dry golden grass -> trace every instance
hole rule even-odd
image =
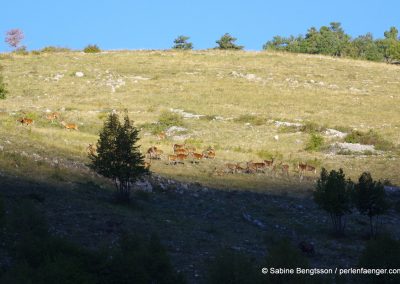
[[[184,119],[191,142],[199,148],[204,149],[210,145],[217,149],[216,161],[205,161],[197,165],[190,164],[171,166],[164,161],[153,161],[152,168],[156,173],[182,180],[198,181],[207,185],[216,187],[267,190],[283,189],[289,192],[303,191],[313,186],[311,182],[300,183],[293,170],[291,178],[272,178],[269,174],[247,175],[242,174],[218,176],[212,174],[215,167],[222,168],[225,162],[243,162],[251,160],[260,160],[259,151],[278,154],[292,168],[299,161],[313,161],[318,167],[337,168],[341,167],[354,179],[363,171],[370,171],[375,178],[389,179],[396,183],[400,183],[398,152],[393,151],[375,155],[329,155],[319,152],[306,152],[303,147],[309,135],[301,132],[283,133],[273,124],[273,120],[296,122],[309,121],[332,128],[343,127],[362,130],[373,129],[395,145],[400,143],[399,127],[400,115],[396,107],[400,102],[400,67],[386,64],[318,56],[263,52],[230,52],[210,50],[185,52],[167,51],[124,51],[89,54],[74,52],[21,56],[4,56],[0,58],[0,63],[4,68],[3,73],[10,92],[7,99],[0,101],[0,145],[4,149],[0,152],[2,171],[23,174],[29,174],[26,168],[32,167],[32,176],[50,179],[52,175],[37,165],[38,160],[45,165],[56,159],[61,160],[60,167],[87,163],[86,150],[87,144],[95,142],[104,119],[111,110],[122,111],[126,108],[137,125],[155,122],[164,110],[181,109],[187,112],[212,116],[221,116],[225,120]],[[160,141],[146,129],[143,129],[141,143],[144,149],[155,144],[167,153],[172,153],[172,144],[178,142],[170,138]],[[78,124],[79,131],[67,131],[58,122],[53,124],[46,119],[46,110],[59,112],[66,123]],[[244,115],[251,115],[266,121],[261,125],[250,125],[234,120]],[[29,127],[18,125],[16,119],[21,116],[35,118],[35,124]],[[24,173],[15,163],[16,156],[23,154],[27,160]],[[74,76],[77,71],[85,73],[83,77]],[[275,134],[280,136],[278,142],[274,138]]]

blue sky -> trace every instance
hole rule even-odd
[[[30,49],[38,49],[49,45],[62,46],[79,49],[90,43],[96,43],[103,49],[169,49],[174,39],[181,34],[190,36],[196,50],[215,47],[215,41],[223,34],[227,32],[238,38],[237,43],[249,50],[259,50],[266,41],[277,35],[304,34],[309,27],[327,25],[333,21],[340,21],[346,32],[353,36],[371,32],[376,37],[382,37],[384,31],[395,25],[400,30],[400,1],[390,0],[317,1],[270,1],[254,0],[238,1],[197,0],[193,1],[175,0],[166,1],[156,0],[129,1],[125,0],[70,0],[66,1],[42,0],[4,0],[1,4],[0,31],[1,35],[0,51],[10,51],[4,40],[6,30],[13,28],[21,28],[25,34],[24,44]]]

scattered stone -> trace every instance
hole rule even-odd
[[[342,132],[334,129],[326,129],[325,134],[326,135],[332,137],[339,138],[343,138],[347,136],[347,133]]]
[[[176,126],[172,126],[168,128],[165,132],[166,135],[168,136],[172,136],[176,133],[180,132],[184,132],[188,130],[187,129],[183,127]]]
[[[81,77],[85,76],[84,75],[84,73],[79,71],[75,73],[75,76],[80,78]]]
[[[274,121],[275,125],[279,127],[283,126],[294,127],[301,127],[302,125],[303,124],[299,123],[280,121]]]
[[[205,116],[206,115],[202,115],[190,113],[183,111],[185,110],[177,109],[170,109],[171,112],[178,113],[185,119],[189,119],[191,118],[198,119]]]

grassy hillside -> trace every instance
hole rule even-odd
[[[7,99],[0,101],[0,164],[2,174],[21,175],[53,182],[71,182],[92,179],[85,165],[88,161],[86,150],[88,143],[95,143],[105,117],[113,109],[122,112],[125,108],[141,129],[143,151],[155,144],[167,154],[172,152],[172,144],[185,141],[201,150],[213,145],[217,152],[216,160],[202,161],[198,166],[187,162],[183,165],[167,165],[165,160],[153,161],[151,170],[162,175],[185,181],[195,181],[214,187],[270,191],[301,192],[313,187],[311,178],[300,183],[294,168],[299,161],[312,163],[318,170],[323,166],[329,168],[342,167],[353,179],[363,171],[370,171],[375,178],[388,179],[399,184],[399,127],[400,115],[396,107],[400,102],[400,67],[391,65],[319,56],[258,52],[195,51],[189,52],[162,51],[120,51],[95,54],[73,52],[22,56],[2,54],[0,61],[9,91]],[[354,129],[365,131],[372,129],[392,145],[383,152],[339,155],[331,153],[329,144],[343,139],[325,137],[324,151],[310,152],[304,150],[310,133],[288,127],[277,127],[276,121],[298,123],[347,131]],[[271,156],[290,165],[290,177],[267,174],[228,174],[216,176],[213,169],[224,169],[225,162],[241,162],[262,160]],[[201,119],[189,118],[183,120],[186,130],[160,141],[152,130],[151,123],[157,122],[162,113],[171,110],[204,115]],[[79,131],[67,131],[58,122],[52,123],[46,119],[46,112],[58,111],[65,122],[78,124]],[[16,119],[23,116],[34,118],[34,126],[20,126]],[[76,76],[76,72],[83,72],[83,77]]]

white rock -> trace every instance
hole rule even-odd
[[[75,76],[78,77],[83,77],[84,75],[84,73],[79,71],[75,73]]]
[[[278,141],[279,140],[279,136],[277,135],[275,135],[274,138],[275,141]]]

